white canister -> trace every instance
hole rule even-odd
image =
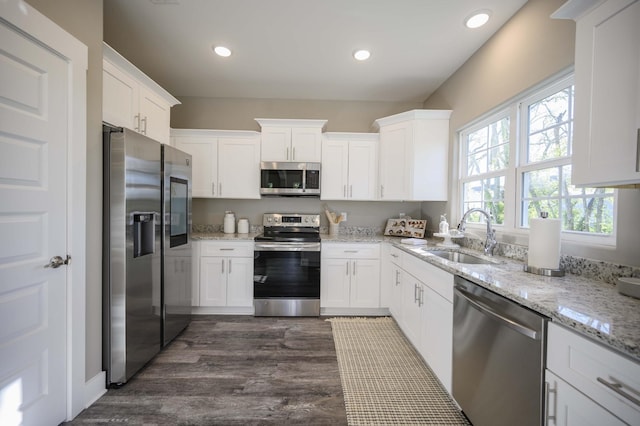
[[[234,213],[230,211],[226,211],[225,213],[223,225],[224,233],[229,234],[231,234],[235,232],[235,217]]]
[[[238,220],[238,233],[241,234],[248,234],[249,232],[249,223],[248,219],[244,218],[242,218]]]

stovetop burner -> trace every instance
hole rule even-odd
[[[307,214],[277,214],[271,213],[269,214],[264,214],[263,219],[264,233],[255,237],[255,241],[272,242],[320,242],[319,224],[320,222],[319,215]]]

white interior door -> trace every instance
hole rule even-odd
[[[67,386],[66,339],[67,297],[66,292],[68,271],[66,266],[44,268],[53,256],[67,257],[67,189],[68,63],[44,47],[0,21],[0,316],[0,417],[2,425],[56,425],[66,419]]]

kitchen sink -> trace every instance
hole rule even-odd
[[[425,251],[425,252],[445,259],[451,261],[459,263],[470,264],[491,264],[495,262],[470,254],[453,251],[435,250],[433,251]]]

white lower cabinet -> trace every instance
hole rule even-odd
[[[239,242],[203,241],[200,244],[199,273],[199,291],[198,308],[225,308],[217,310],[213,309],[201,309],[202,313],[228,313],[247,314],[253,307],[253,242]]]
[[[389,273],[386,282],[388,298],[388,307],[391,314],[396,318],[400,317],[402,306],[402,282],[403,276],[401,251],[395,247],[388,245],[389,249],[388,254]]]
[[[426,285],[423,285],[422,301],[423,305],[421,319],[421,334],[419,351],[442,383],[447,391],[451,393],[452,375],[452,342],[453,320],[453,303],[446,299]]]
[[[447,391],[451,392],[452,368],[453,295],[453,275],[392,246],[389,254],[392,266],[391,283],[392,288],[391,295],[390,311],[402,330],[436,375]]]
[[[554,374],[549,370],[545,370],[546,391],[548,395],[547,400],[546,419],[546,425],[552,426],[600,426],[604,425],[611,426],[624,425],[626,424],[582,393]]]
[[[550,323],[548,327],[547,342],[547,369],[545,373],[547,410],[546,424],[555,426],[574,425],[607,425],[640,424],[640,365],[620,354],[557,324]]]
[[[336,308],[348,308],[379,309],[380,305],[380,244],[323,243],[321,253],[321,308],[325,314]],[[357,314],[362,312],[350,310],[351,313]],[[350,312],[341,312],[347,314]]]

